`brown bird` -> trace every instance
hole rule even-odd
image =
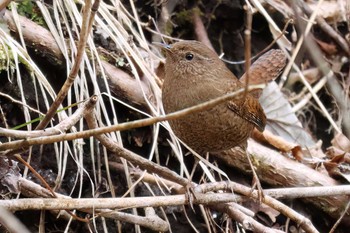
[[[169,113],[193,106],[237,90],[245,87],[219,58],[216,53],[202,43],[195,41],[182,41],[166,47],[165,77],[164,78],[162,98],[165,112]],[[243,94],[232,100],[218,105],[208,110],[192,114],[186,116],[169,122],[175,134],[184,142],[193,149],[199,153],[208,152],[216,152],[232,148],[236,146],[246,147],[247,140],[255,126],[259,131],[263,131],[266,123],[266,116],[258,100],[248,93],[244,99],[242,98]]]

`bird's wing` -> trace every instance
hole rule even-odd
[[[266,116],[260,104],[257,99],[248,94],[245,99],[230,101],[228,103],[228,108],[241,117],[252,123],[256,126],[258,130],[262,132],[264,130],[266,123]]]

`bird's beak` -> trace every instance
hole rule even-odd
[[[159,47],[160,47],[165,50],[167,54],[170,53],[172,53],[171,48],[173,47],[170,45],[165,43],[159,42],[153,42],[151,43]]]

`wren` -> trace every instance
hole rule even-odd
[[[202,43],[197,41],[182,41],[165,47],[166,53],[165,73],[162,92],[162,99],[165,112],[170,113],[190,107],[235,91],[245,87],[219,58],[215,52]],[[198,153],[211,152],[218,152],[238,146],[245,148],[247,143],[248,138],[255,127],[260,131],[264,130],[266,123],[266,117],[258,99],[247,93],[243,99],[243,94],[234,99],[216,106],[208,110],[192,114],[170,121],[169,122],[176,136]]]

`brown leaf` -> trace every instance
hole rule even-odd
[[[323,51],[328,55],[333,55],[337,53],[337,50],[336,45],[324,42],[315,38],[315,40],[322,50]]]
[[[344,155],[346,154],[342,153],[344,154],[340,154],[335,156],[331,159],[331,162],[339,164],[340,163],[344,162]]]
[[[332,161],[334,157],[342,156],[343,157],[343,161],[340,162],[342,162],[349,163],[350,165],[350,153],[348,152],[346,152],[336,147],[332,146],[328,148],[327,149],[326,154],[328,158],[330,158]]]
[[[328,172],[329,176],[335,179],[342,179],[348,181],[346,182],[350,182],[350,169],[349,165],[345,164],[340,164],[333,162],[324,162],[324,165]]]
[[[342,133],[338,133],[333,139],[331,142],[333,146],[338,148],[346,152],[350,152],[350,140],[343,134]]]

